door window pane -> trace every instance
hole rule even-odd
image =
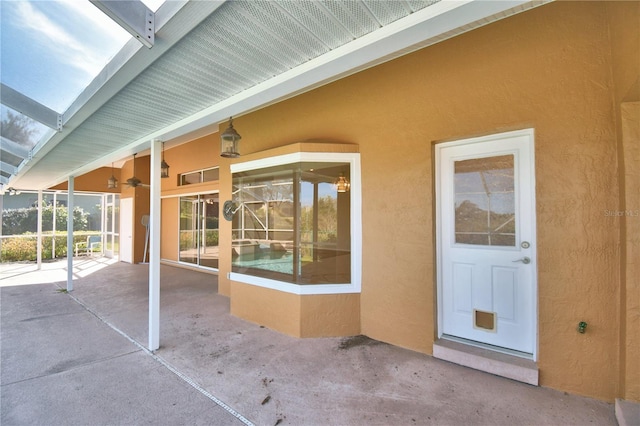
[[[514,180],[514,155],[509,155],[499,156],[458,161],[454,162],[455,210],[455,242],[463,244],[498,246],[515,246],[515,232],[516,226]]]

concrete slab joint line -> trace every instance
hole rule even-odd
[[[194,380],[182,373],[162,358],[149,350],[124,332],[107,321],[70,293],[69,296],[77,303],[103,323],[125,338],[141,350],[192,387],[226,411],[235,417],[244,424],[248,426],[255,426],[252,422],[243,416],[235,410],[197,384]]]

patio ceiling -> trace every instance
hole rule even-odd
[[[165,2],[155,14],[155,42],[152,48],[146,48],[133,37],[73,104],[61,116],[61,130],[51,130],[28,152],[3,138],[1,159],[4,175],[3,188],[44,189],[149,148],[152,139],[162,139],[170,147],[216,131],[219,123],[322,85],[356,72],[539,5],[546,1],[424,0],[351,0],[347,1],[257,0],[253,1],[213,1]]]

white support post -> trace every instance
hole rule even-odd
[[[73,261],[74,249],[73,238],[74,222],[73,218],[74,202],[74,176],[69,176],[68,181],[68,192],[67,209],[68,213],[67,222],[67,270],[67,291],[69,292],[73,291]]]
[[[53,236],[52,241],[52,254],[51,259],[55,259],[56,255],[56,235],[57,227],[56,229],[57,213],[56,215],[57,209],[57,192],[54,192],[53,197],[52,220],[52,232]]]
[[[161,191],[161,171],[160,167],[161,159],[162,142],[158,140],[154,140],[151,144],[150,187],[150,199],[149,230],[150,241],[149,248],[149,350],[154,351],[159,348],[160,302],[160,237],[161,203],[160,199]]]
[[[37,208],[37,270],[41,270],[42,264],[42,246],[43,248],[42,239],[42,229],[43,211],[42,207],[43,197],[43,191],[38,189]]]

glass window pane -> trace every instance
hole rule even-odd
[[[220,180],[219,179],[219,168],[215,167],[217,168],[208,169],[203,171],[203,182],[207,182]]]
[[[3,138],[3,142],[8,144],[15,143],[19,147],[30,150],[46,135],[50,133],[53,134],[54,130],[4,105],[0,105],[1,121],[1,125],[0,132]],[[24,157],[19,154],[20,148],[16,150],[9,149],[3,155],[3,161],[17,167]]]
[[[74,194],[74,229],[77,231],[87,231],[100,232],[102,225],[101,196],[97,195],[88,195]]]
[[[197,171],[199,172],[188,173],[182,174],[181,177],[180,184],[183,185],[193,184],[200,183],[201,181],[201,172]]]
[[[455,242],[464,244],[502,246],[515,246],[515,231],[516,227],[514,181],[514,155],[505,155],[493,157],[456,161],[454,166],[455,174]]]
[[[273,167],[234,174],[234,201],[238,209],[233,218],[232,270],[236,272],[298,284],[326,284],[351,283],[350,199],[349,193],[338,193],[333,181],[341,174],[349,178],[349,163],[301,163]]]
[[[204,220],[199,221],[204,227],[204,237],[202,238],[200,250],[200,265],[213,268],[218,268],[219,254],[219,198],[218,194],[200,195],[202,213]]]
[[[197,263],[198,231],[197,227],[198,223],[198,196],[180,197],[180,247],[179,260],[183,262],[193,263]]]

